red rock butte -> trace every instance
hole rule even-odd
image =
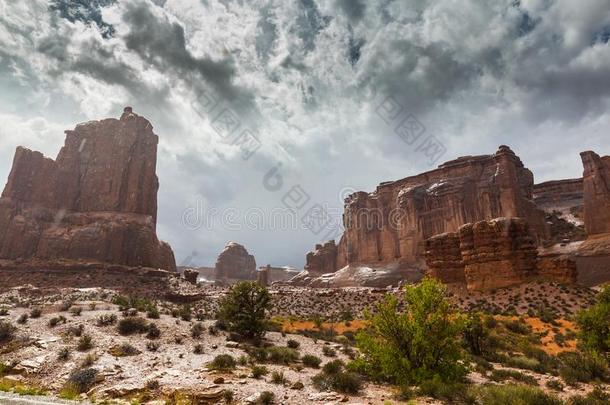
[[[67,130],[65,143],[55,160],[45,157],[40,153],[21,147],[17,148],[8,181],[0,199],[0,262],[5,269],[14,266],[36,268],[76,267],[80,262],[92,266],[115,265],[176,271],[176,264],[171,247],[157,238],[156,231],[158,179],[156,173],[158,136],[153,133],[153,127],[149,121],[135,114],[130,107],[126,107],[120,119],[113,118],[79,124],[72,130]]]
[[[345,199],[343,219],[345,231],[337,245],[333,240],[317,247],[307,254],[305,271],[290,281],[294,284],[314,286],[344,286],[365,285],[381,287],[420,279],[426,272],[450,284],[463,284],[472,291],[504,287],[542,277],[562,282],[579,282],[588,286],[610,279],[610,157],[600,157],[593,152],[582,152],[584,174],[582,179],[559,180],[535,185],[533,174],[508,146],[500,146],[497,152],[491,155],[461,157],[443,164],[431,171],[396,181],[381,183],[373,193],[357,192]]]

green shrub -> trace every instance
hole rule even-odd
[[[86,334],[80,337],[77,344],[77,350],[82,351],[87,351],[93,348],[93,339],[90,335]]]
[[[283,372],[279,371],[273,371],[271,375],[271,382],[275,384],[284,384],[286,383],[286,379]]]
[[[150,341],[146,343],[146,347],[148,351],[153,352],[157,352],[160,346],[160,345],[158,342]]]
[[[511,357],[504,363],[508,366],[523,369],[531,370],[536,371],[540,370],[540,363],[538,360],[530,358],[523,356],[514,356],[516,357]]]
[[[339,360],[335,360],[326,364],[320,373],[316,374],[312,379],[314,386],[321,391],[332,390],[348,394],[356,394],[360,391],[362,384],[361,378],[355,373],[344,370],[344,364]]]
[[[564,387],[564,385],[558,380],[551,379],[546,382],[546,387],[548,387],[550,389],[557,391],[563,391]]]
[[[518,334],[525,335],[529,334],[531,332],[531,328],[521,320],[510,320],[505,322],[505,324],[506,328],[510,331]]]
[[[194,338],[199,338],[203,333],[205,329],[204,325],[200,323],[195,323],[191,328],[191,336]]]
[[[482,355],[486,347],[486,343],[489,333],[487,329],[484,326],[480,315],[475,313],[476,314],[470,314],[464,324],[463,337],[471,353],[475,355]]]
[[[587,349],[593,350],[605,355],[608,355],[610,351],[610,284],[607,284],[597,297],[597,303],[589,308],[578,313],[577,322],[580,328],[579,339],[579,343]]]
[[[161,336],[161,332],[160,330],[155,323],[150,323],[146,336],[149,339],[156,339],[160,337]]]
[[[505,381],[510,378],[518,382],[521,382],[530,385],[537,385],[537,382],[535,378],[531,376],[515,370],[500,369],[496,369],[491,372],[489,379],[490,378],[492,381],[501,382]]]
[[[10,341],[14,338],[16,329],[9,321],[0,320],[0,343],[5,343]]]
[[[71,352],[70,354],[70,350],[68,347],[64,347],[58,351],[58,360],[62,361],[66,361],[70,358]]]
[[[441,376],[444,382],[458,381],[466,374],[466,368],[461,362],[460,338],[463,329],[461,320],[456,317],[446,297],[446,287],[435,279],[425,278],[419,285],[406,287],[405,296],[405,310],[401,311],[396,297],[388,296],[383,303],[378,304],[376,315],[366,315],[370,322],[369,328],[357,334],[357,343],[362,355],[354,361],[355,369],[379,380],[401,385],[412,385],[432,379],[436,375]]]
[[[559,370],[559,374],[567,384],[572,385],[578,382],[589,382],[597,380],[604,381],[610,381],[609,368],[606,360],[601,356],[595,352],[587,353],[564,352],[559,354],[559,358],[561,363]]]
[[[270,304],[270,296],[268,290],[255,282],[241,282],[234,285],[220,302],[217,318],[225,323],[229,331],[238,333],[244,337],[250,339],[259,339],[263,337],[266,331],[266,312],[269,308]]]
[[[179,315],[181,319],[188,322],[192,319],[192,309],[190,305],[186,304],[181,306],[179,311]]]
[[[16,322],[19,324],[23,324],[27,323],[27,322],[29,318],[28,314],[23,313],[18,317]]]
[[[158,309],[156,305],[151,305],[147,310],[146,312],[147,318],[152,319],[158,319],[160,318],[160,314]]]
[[[263,391],[260,395],[256,402],[257,405],[269,405],[273,404],[275,399],[275,395],[273,392],[267,391]]]
[[[133,308],[140,312],[146,312],[151,308],[155,306],[149,299],[134,296],[130,296],[116,295],[112,301],[115,305],[118,305],[120,311],[124,311]]]
[[[253,378],[258,379],[262,377],[263,376],[268,374],[268,371],[266,367],[264,366],[256,365],[252,367],[252,374]]]
[[[437,377],[432,380],[425,381],[420,383],[418,391],[419,395],[428,396],[448,403],[471,404],[475,404],[475,395],[469,390],[467,385],[463,383],[446,383]]]
[[[319,367],[321,363],[321,359],[314,355],[307,354],[307,355],[302,356],[301,360],[305,366],[312,368],[319,368]]]
[[[297,341],[292,339],[289,339],[287,342],[287,347],[294,349],[298,349],[300,345],[301,344]]]
[[[109,349],[110,354],[111,354],[116,357],[122,357],[133,356],[137,355],[141,353],[137,348],[128,343],[123,343],[123,344],[116,346],[113,347]]]
[[[224,402],[228,404],[233,402],[234,398],[234,393],[233,391],[229,389],[225,389],[224,391],[223,389],[223,398]]]
[[[30,311],[30,318],[34,319],[38,318],[42,315],[42,311],[40,308],[36,307]]]
[[[117,322],[117,318],[116,314],[102,314],[100,315],[99,315],[96,322],[97,326],[102,327],[113,325]]]
[[[522,385],[490,385],[481,387],[476,390],[478,399],[482,405],[505,405],[509,404],[522,405],[563,405],[562,401],[553,395],[549,394],[538,388]]]
[[[322,349],[323,354],[328,357],[336,357],[336,351],[329,346],[323,346]]]
[[[268,360],[276,364],[282,364],[287,365],[291,363],[295,362],[299,359],[299,355],[297,351],[293,349],[286,347],[273,346],[267,349],[268,356]]]
[[[122,335],[129,335],[139,333],[143,333],[147,332],[149,328],[147,322],[144,318],[138,317],[130,317],[121,319],[118,323],[118,333]]]
[[[83,393],[88,391],[94,384],[96,380],[97,376],[97,369],[89,368],[75,370],[71,375],[68,380],[68,385],[73,388],[79,393]]]
[[[82,307],[77,306],[73,306],[75,307],[70,308],[70,313],[74,316],[80,316],[82,312]]]
[[[230,355],[226,354],[222,354],[216,356],[210,364],[208,365],[210,369],[219,370],[228,370],[236,368],[236,362],[234,358]]]
[[[203,354],[204,352],[204,346],[201,344],[197,344],[194,346],[193,353],[196,354]]]

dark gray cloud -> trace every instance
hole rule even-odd
[[[104,38],[108,38],[114,35],[115,31],[114,27],[103,20],[101,12],[101,8],[114,4],[117,0],[53,0],[50,5],[50,9],[58,13],[60,17],[64,18],[71,22],[80,21],[86,24],[96,24],[99,29],[101,34]]]
[[[123,22],[130,27],[130,32],[124,38],[126,46],[133,51],[149,64],[163,71],[169,71],[187,78],[190,73],[199,74],[201,79],[214,86],[225,99],[230,102],[235,109],[247,111],[253,108],[252,93],[234,84],[233,80],[236,74],[234,64],[230,58],[219,61],[204,57],[198,58],[194,56],[187,49],[184,28],[178,23],[169,21],[166,16],[158,17],[152,12],[147,3],[139,2],[126,5],[126,10],[123,15]]]
[[[348,18],[352,21],[356,22],[360,21],[363,17],[365,13],[366,9],[366,3],[362,0],[336,0],[336,3],[339,9],[343,11]]]

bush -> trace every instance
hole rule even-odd
[[[603,290],[598,295],[596,304],[585,310],[580,311],[577,317],[577,322],[580,328],[579,339],[582,346],[588,349],[593,350],[606,355],[610,352],[610,284],[605,286]]]
[[[485,405],[504,405],[508,404],[539,405],[562,405],[562,401],[553,395],[546,393],[538,388],[522,385],[491,385],[481,387],[477,391],[478,397],[481,403]]]
[[[50,328],[52,328],[56,326],[60,323],[64,323],[65,324],[67,320],[66,319],[64,316],[61,316],[57,317],[50,318],[48,324]]]
[[[6,321],[0,320],[0,343],[4,343],[12,340],[14,337],[16,329],[10,322]]]
[[[294,349],[298,349],[300,345],[301,344],[297,341],[292,339],[289,339],[287,342],[287,347]]]
[[[256,402],[257,405],[269,405],[273,404],[275,398],[275,394],[273,392],[267,391],[263,391],[259,397]]]
[[[122,335],[129,335],[139,333],[144,333],[148,331],[149,327],[146,320],[140,317],[128,317],[120,320],[118,324],[118,333]]]
[[[548,387],[550,389],[558,391],[563,391],[564,385],[558,380],[553,380],[555,379],[551,380],[548,380],[546,383],[546,387]]]
[[[201,344],[197,344],[194,346],[193,353],[196,354],[203,354],[204,352],[204,346]]]
[[[26,315],[25,313],[18,317],[17,322],[19,324],[24,324],[28,321],[29,317],[27,313]]]
[[[524,383],[528,385],[537,385],[537,382],[535,378],[531,376],[515,370],[500,369],[496,369],[491,372],[490,378],[492,381],[501,382],[505,381],[510,378],[518,382]]]
[[[160,337],[161,333],[160,329],[159,329],[155,323],[151,323],[148,327],[148,330],[146,336],[149,339],[156,339]]]
[[[30,318],[34,319],[38,318],[42,315],[42,311],[40,308],[36,307],[30,311]]]
[[[71,308],[70,309],[70,313],[74,316],[80,316],[82,312],[82,307],[75,306]]]
[[[463,336],[468,348],[471,353],[478,356],[482,355],[486,348],[486,341],[489,334],[488,330],[484,326],[480,314],[470,314],[467,319],[464,326]]]
[[[58,360],[63,361],[67,361],[70,357],[70,353],[71,355],[69,348],[65,347],[61,349],[60,349],[58,353]]]
[[[525,335],[529,334],[531,332],[531,328],[521,320],[509,320],[511,321],[506,321],[505,324],[506,328],[510,331],[518,334]]]
[[[203,333],[205,329],[204,325],[200,323],[195,323],[191,328],[191,336],[194,338],[199,338]]]
[[[233,402],[234,398],[234,393],[233,391],[229,389],[225,389],[223,392],[223,400],[228,404]]]
[[[73,372],[68,379],[68,383],[70,387],[75,389],[79,393],[83,393],[88,391],[94,384],[96,380],[97,376],[97,370],[90,368],[86,368],[84,369],[80,369]]]
[[[255,282],[240,282],[231,287],[228,293],[220,302],[217,318],[226,325],[229,331],[238,333],[246,338],[253,339],[259,339],[263,337],[266,331],[266,312],[269,308],[270,304],[270,296],[268,290]]]
[[[120,345],[110,348],[109,353],[116,357],[136,356],[135,355],[142,353],[136,348],[128,343],[124,343]]]
[[[236,368],[236,362],[234,358],[230,355],[226,354],[222,354],[216,356],[210,364],[208,365],[210,369],[219,370],[228,370]]]
[[[316,374],[312,379],[314,386],[321,391],[330,390],[334,390],[342,393],[351,394],[356,394],[360,391],[362,384],[360,377],[357,374],[350,372],[344,370],[344,364],[339,360],[335,360],[326,364],[320,373]]]
[[[93,340],[91,336],[87,334],[83,335],[79,339],[77,346],[77,350],[82,351],[87,351],[93,348]]]
[[[149,341],[151,342],[147,342],[146,347],[148,351],[153,352],[157,352],[160,346],[161,345],[157,342],[155,342]]]
[[[275,384],[284,384],[286,381],[286,379],[282,371],[273,371],[271,377],[271,382]]]
[[[264,366],[263,366],[256,365],[252,367],[252,374],[253,378],[258,379],[262,377],[263,376],[268,374],[268,371],[266,367]]]
[[[590,382],[595,380],[610,381],[609,368],[606,360],[601,356],[595,352],[587,353],[564,352],[559,354],[559,358],[561,363],[559,370],[559,374],[567,384],[572,385],[578,382]]]
[[[96,322],[97,326],[102,327],[106,326],[113,325],[117,322],[118,317],[114,314],[103,314],[99,315]]]
[[[192,319],[192,310],[190,306],[191,305],[186,304],[181,306],[179,311],[179,315],[181,319],[188,322]]]
[[[405,310],[400,312],[397,297],[389,296],[377,306],[377,313],[373,316],[366,314],[371,326],[357,335],[357,344],[362,354],[353,364],[356,369],[379,380],[406,386],[429,380],[438,374],[444,382],[460,381],[466,372],[466,368],[461,362],[460,337],[463,329],[461,320],[455,317],[446,296],[446,288],[442,283],[430,278],[425,278],[418,286],[406,286],[405,297]]]
[[[282,364],[287,365],[294,362],[298,360],[299,356],[297,351],[293,349],[286,347],[282,347],[274,346],[267,349],[268,356],[268,360],[276,364]]]
[[[142,298],[134,296],[130,296],[116,295],[112,301],[115,305],[118,305],[120,311],[124,311],[133,308],[140,312],[146,312],[155,305],[147,298]]]
[[[321,359],[314,355],[310,355],[308,354],[303,356],[301,360],[305,366],[312,368],[319,368],[319,367],[321,363]]]
[[[440,380],[440,378],[433,378],[435,379],[422,382],[419,387],[419,395],[429,396],[444,402],[453,403],[474,404],[475,402],[474,394],[469,390],[466,384],[460,383],[445,383]]]
[[[5,316],[9,314],[9,309],[7,308],[0,308],[0,316]]]
[[[158,319],[160,318],[160,314],[158,309],[156,305],[151,305],[147,310],[146,314],[149,319]]]
[[[330,357],[335,357],[336,355],[336,351],[330,347],[328,346],[323,346],[322,351],[325,356]]]

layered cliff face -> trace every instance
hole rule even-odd
[[[45,158],[42,154],[21,147],[17,149],[9,178],[0,200],[0,259],[13,260],[31,260],[43,266],[45,261],[71,260],[159,268],[172,271],[176,269],[174,255],[169,245],[159,241],[156,235],[157,193],[159,185],[156,173],[156,162],[158,138],[153,132],[150,122],[127,108],[120,119],[108,119],[80,124],[73,130],[66,131],[66,141],[56,160]]]
[[[248,253],[245,247],[235,242],[230,241],[225,247],[218,257],[215,266],[215,280],[257,280],[256,263],[254,256]]]
[[[346,199],[344,218],[345,232],[338,246],[334,271],[348,265],[364,264],[378,266],[399,262],[401,268],[425,268],[423,260],[425,240],[435,235],[447,232],[455,232],[463,224],[499,217],[521,217],[527,220],[536,239],[541,240],[549,237],[543,213],[532,202],[533,174],[523,166],[520,159],[506,146],[501,146],[495,154],[491,155],[462,157],[444,164],[432,171],[397,181],[382,183],[374,193],[357,192]],[[312,273],[324,273],[329,271],[328,264],[334,261],[330,258],[310,262],[308,254],[308,271]]]
[[[601,157],[592,151],[581,152],[581,156],[584,168],[583,176],[585,228],[588,236],[610,233],[610,156]]]
[[[457,232],[440,234],[426,240],[426,259],[430,275],[447,284],[465,284],[468,290],[488,290],[505,287],[541,278],[568,283],[574,282],[576,278],[576,263],[565,256],[552,255],[539,257],[537,247],[526,221],[520,218],[497,218],[492,220],[462,225]]]

